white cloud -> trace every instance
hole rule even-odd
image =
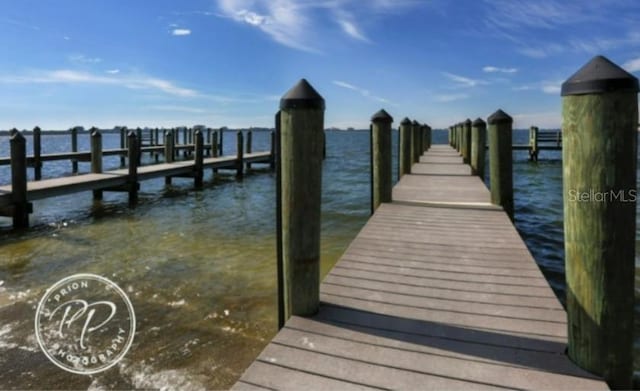
[[[68,57],[69,61],[79,63],[94,64],[102,62],[102,59],[98,57],[88,57],[84,55],[80,54],[75,54],[77,55],[71,55]]]
[[[104,71],[109,74],[116,74],[120,73],[120,70],[118,69],[112,69]]]
[[[626,62],[622,65],[622,69],[623,68],[629,72],[635,72],[640,71],[640,57],[633,59]]]
[[[186,106],[166,105],[158,105],[154,106],[147,106],[147,109],[161,111],[181,112],[185,113],[198,114],[206,113],[208,111],[203,109]]]
[[[447,72],[443,72],[443,75],[455,82],[457,87],[474,87],[478,85],[485,85],[489,83],[483,80],[475,79],[470,78],[454,74]]]
[[[363,96],[372,100],[383,103],[394,105],[395,104],[387,99],[372,94],[369,90],[355,86],[355,85],[343,81],[335,80],[331,82],[334,83],[333,84],[343,88],[355,91],[359,93]]]
[[[438,102],[449,102],[466,99],[470,97],[468,96],[470,95],[462,93],[464,94],[448,94],[436,95],[434,96],[434,100]]]
[[[492,66],[486,66],[482,68],[483,72],[492,73],[498,72],[505,73],[515,73],[517,72],[517,68],[503,68]]]
[[[80,84],[98,84],[119,86],[131,89],[152,89],[161,91],[168,94],[183,97],[193,97],[198,95],[197,91],[191,89],[179,87],[170,81],[146,76],[135,75],[121,76],[112,75],[104,76],[72,70],[55,70],[51,71],[42,71],[32,74],[24,76],[0,76],[0,83],[26,84],[41,83]]]
[[[355,39],[366,42],[369,42],[369,39],[360,31],[356,25],[349,21],[342,19],[338,19],[338,23],[346,34]]]
[[[547,94],[558,95],[560,94],[561,90],[561,82],[543,82],[541,88],[542,91]]]
[[[184,36],[192,34],[190,29],[178,28],[176,28],[172,30],[171,34],[175,36]]]

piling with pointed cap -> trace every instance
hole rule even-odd
[[[470,164],[471,146],[471,126],[472,122],[470,119],[466,119],[462,124],[462,139],[463,137],[462,144],[461,152],[463,159],[464,164]]]
[[[493,204],[501,206],[512,220],[514,212],[513,195],[512,158],[512,127],[513,119],[503,111],[499,109],[488,118],[489,129],[490,177],[490,184],[491,200]]]
[[[40,180],[41,178],[42,165],[41,156],[41,131],[40,127],[36,126],[33,130],[33,156],[34,178],[36,180]]]
[[[284,294],[285,320],[292,315],[308,316],[317,312],[319,307],[320,239],[320,227],[323,135],[325,102],[321,95],[303,78],[281,98],[280,102],[281,146],[281,234],[284,277]]]
[[[406,116],[400,124],[399,139],[399,166],[399,178],[403,175],[411,173],[412,158],[411,149],[412,124],[410,120]]]
[[[102,136],[100,132],[97,128],[93,127],[90,131],[91,160],[91,173],[102,173],[102,159],[103,155],[102,150]],[[93,190],[93,199],[97,200],[101,200],[103,195],[102,190]]]
[[[638,79],[604,57],[598,55],[562,84],[563,176],[565,254],[569,343],[568,349],[569,357],[584,369],[604,377],[611,388],[631,390],[633,366],[634,289],[636,217],[636,173],[637,167]]]
[[[15,129],[12,129],[10,139],[11,176],[11,194],[12,208],[13,228],[19,229],[24,228],[28,228],[29,224],[29,214],[31,210],[31,206],[27,200],[27,168],[26,141],[23,135]]]
[[[411,159],[412,163],[417,163],[421,154],[422,137],[421,136],[421,128],[420,124],[415,120],[413,120],[411,128],[412,129],[411,138]]]
[[[484,182],[485,162],[486,129],[486,123],[480,118],[478,118],[472,122],[471,137],[471,150],[470,163],[473,174],[479,176]]]
[[[383,109],[380,110],[371,117],[372,124],[371,131],[371,152],[372,188],[371,212],[373,213],[382,202],[391,202],[392,196],[392,161],[391,138],[391,125],[394,119]]]

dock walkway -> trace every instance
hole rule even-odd
[[[412,174],[403,176],[393,190],[393,202],[380,206],[321,284],[320,311],[312,318],[292,317],[274,338],[233,387],[237,390],[279,389],[318,389],[335,390],[364,389],[608,389],[603,381],[578,368],[565,355],[567,340],[566,314],[507,215],[502,209],[491,205],[489,192],[478,176],[473,176],[456,151],[447,145],[434,145],[412,168]]]

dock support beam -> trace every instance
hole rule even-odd
[[[633,368],[634,294],[636,215],[637,135],[638,113],[638,79],[604,57],[596,56],[562,85],[563,178],[565,257],[569,345],[568,350],[570,359],[586,370],[603,377],[612,389],[631,389]]]
[[[373,214],[382,202],[391,202],[392,198],[392,180],[391,135],[391,125],[394,119],[384,110],[380,110],[372,116],[371,139],[371,152],[372,188],[371,213]]]
[[[462,128],[462,145],[461,152],[463,159],[463,164],[470,164],[471,144],[471,125],[472,123],[470,119],[467,119],[461,124]]]
[[[490,147],[489,149],[490,157],[490,182],[491,202],[495,205],[502,206],[512,221],[514,218],[513,185],[512,164],[513,166],[512,149],[512,127],[513,119],[502,110],[498,110],[488,118]]]
[[[473,174],[479,176],[484,182],[485,172],[485,156],[486,134],[486,122],[480,118],[478,118],[472,122],[471,137],[471,156],[470,161]]]
[[[23,135],[14,128],[11,133],[10,144],[11,170],[11,178],[12,192],[11,190],[12,206],[13,228],[17,229],[28,228],[29,224],[29,214],[31,211],[31,205],[27,200],[27,168],[26,145],[26,141]]]
[[[90,131],[91,162],[91,173],[102,173],[103,168],[102,167],[102,136],[97,128],[93,127]],[[93,200],[101,200],[103,197],[103,191],[98,189],[93,191]]]
[[[410,174],[411,170],[411,165],[412,161],[411,154],[411,145],[412,125],[410,120],[405,117],[400,124],[399,139],[399,173],[398,177],[399,179],[406,174]]]
[[[41,150],[41,131],[40,127],[36,126],[33,130],[33,156],[34,178],[36,180],[40,180],[42,171]]]
[[[285,321],[292,315],[307,316],[315,314],[319,308],[320,239],[321,211],[322,155],[325,101],[306,80],[303,79],[284,95],[280,102],[281,130],[281,183],[282,231],[277,234],[281,236],[283,252]]]
[[[239,179],[243,178],[244,153],[244,140],[243,133],[240,129],[237,132],[237,150],[236,173],[236,177]]]

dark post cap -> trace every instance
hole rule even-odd
[[[639,92],[639,86],[638,79],[605,57],[600,55],[595,57],[580,69],[562,84],[561,91],[561,96],[565,96],[587,94],[594,94],[617,91],[622,91]]]
[[[325,110],[325,102],[323,97],[310,85],[306,79],[302,79],[280,99],[280,109],[320,109]]]
[[[137,136],[136,132],[134,130],[130,130],[127,135],[130,138],[136,138]]]
[[[371,119],[372,122],[393,122],[393,117],[387,113],[384,109],[381,109],[372,116]]]
[[[41,131],[41,128],[39,126],[35,126],[33,130],[34,131]]]
[[[412,125],[411,124],[411,120],[408,118],[406,117],[402,120],[401,125],[406,126]]]
[[[469,126],[471,126],[472,122],[468,117],[464,122],[464,125]]]
[[[15,128],[14,128],[10,130],[10,137],[11,141],[17,141],[24,142],[26,141],[22,133]]]
[[[486,121],[490,124],[511,123],[513,122],[513,120],[511,116],[510,116],[500,109],[498,109],[498,110],[488,117],[488,121]]]
[[[418,126],[420,125],[418,121],[417,123],[417,120],[413,120],[412,123],[413,126]]]
[[[479,117],[473,121],[472,125],[476,127],[479,126],[486,126],[486,122]]]

